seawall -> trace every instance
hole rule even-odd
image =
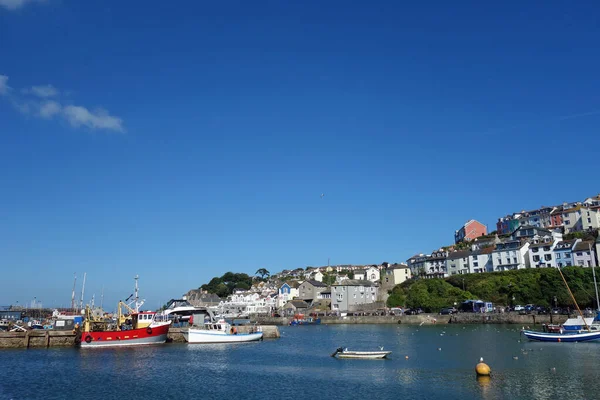
[[[514,313],[488,313],[484,314],[472,313],[459,313],[452,315],[424,314],[414,315],[392,316],[357,316],[335,317],[321,317],[321,324],[410,324],[414,325],[429,324],[445,324],[449,323],[468,324],[516,324],[524,326],[529,326],[554,323],[555,324],[565,323],[567,315],[522,315]],[[268,317],[256,319],[260,325],[289,325],[291,318],[279,318]]]

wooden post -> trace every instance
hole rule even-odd
[[[24,343],[25,347],[25,348],[29,348],[29,332],[28,329],[25,333]]]
[[[49,348],[50,346],[50,331],[46,331],[45,333],[46,337],[46,347]]]

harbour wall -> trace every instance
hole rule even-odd
[[[34,348],[57,347],[71,347],[75,345],[76,334],[71,331],[34,330],[30,330],[25,332],[0,332],[0,348]]]
[[[59,347],[71,347],[75,346],[77,335],[71,331],[35,330],[29,330],[25,332],[0,332],[0,348],[36,348]],[[168,341],[176,343],[186,343],[181,332],[181,331],[188,328],[169,328]],[[263,337],[267,339],[280,338],[280,333],[277,326],[263,326]],[[246,333],[250,330],[250,326],[237,326],[238,332],[242,333]]]
[[[325,317],[321,317],[321,324],[406,324],[410,325],[455,323],[460,324],[516,324],[524,326],[529,326],[545,324],[560,324],[565,322],[568,317],[567,315],[522,315],[514,313],[488,313],[484,314],[474,313],[459,313],[452,315],[424,314],[414,315],[392,316],[355,316],[337,317],[331,316]],[[260,325],[289,325],[291,318],[280,318],[267,317],[256,320]]]

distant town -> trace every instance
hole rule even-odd
[[[367,265],[332,265],[285,270],[272,274],[264,268],[257,271],[259,278],[251,283],[250,287],[235,287],[225,300],[205,289],[192,290],[185,295],[194,305],[220,307],[223,314],[269,314],[287,316],[302,312],[327,312],[332,313],[365,312],[376,313],[381,310],[386,310],[388,296],[394,287],[410,279],[427,279],[444,278],[455,275],[506,271],[530,268],[557,268],[569,266],[589,267],[598,265],[600,217],[600,194],[580,201],[551,206],[544,206],[534,210],[516,212],[498,219],[495,231],[487,233],[486,225],[476,220],[471,220],[455,231],[453,244],[439,247],[428,253],[417,253],[403,263],[385,263]]]

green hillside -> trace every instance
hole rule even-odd
[[[543,268],[478,274],[456,275],[445,279],[411,280],[395,287],[388,300],[388,307],[403,306],[413,308],[420,307],[425,311],[436,312],[440,309],[468,299],[479,299],[492,302],[496,305],[534,304],[544,306],[554,306],[554,296],[559,307],[574,306],[567,289],[557,269],[551,268]],[[596,308],[595,293],[592,272],[592,268],[566,267],[562,271],[569,286],[581,308],[589,307]]]

